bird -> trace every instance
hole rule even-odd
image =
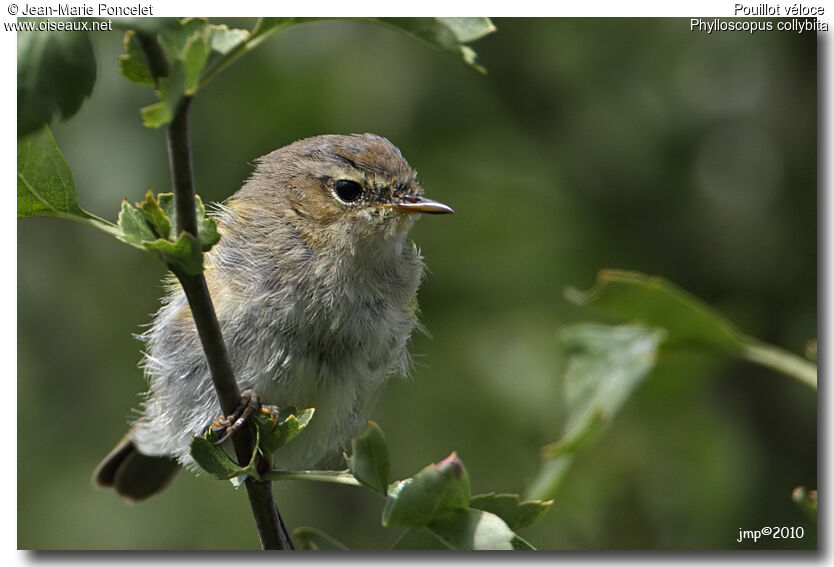
[[[417,291],[424,277],[424,259],[407,234],[421,214],[453,214],[449,205],[426,198],[415,173],[396,146],[382,136],[368,134],[319,135],[291,143],[257,159],[254,171],[237,192],[210,211],[222,238],[206,255],[204,274],[240,390],[253,390],[263,402],[280,407],[316,408],[310,424],[296,439],[276,451],[272,458],[275,467],[287,470],[310,469],[338,452],[364,424],[375,397],[390,377],[407,375],[411,365],[408,344],[412,333],[421,327],[417,317]],[[93,481],[132,501],[142,500],[164,489],[180,468],[199,470],[189,451],[191,438],[204,432],[221,411],[187,299],[175,279],[169,276],[160,306],[147,330],[140,335],[145,347],[141,364],[149,384],[129,431],[97,467]]]

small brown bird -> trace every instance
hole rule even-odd
[[[406,375],[410,364],[406,343],[416,326],[416,292],[425,272],[421,254],[406,238],[419,213],[453,213],[447,205],[425,198],[413,171],[395,146],[381,136],[367,135],[326,135],[300,140],[260,158],[256,170],[244,186],[214,212],[222,238],[207,255],[205,274],[240,389],[253,389],[265,404],[317,409],[310,424],[301,435],[273,455],[275,467],[287,470],[310,468],[337,451],[363,425],[369,404],[383,383],[393,375]],[[113,486],[119,494],[136,501],[162,490],[180,466],[197,469],[188,451],[192,437],[201,434],[221,412],[187,300],[178,285],[172,281],[150,328],[142,336],[147,348],[142,364],[150,383],[139,417],[117,447],[100,463],[94,478],[100,486]]]

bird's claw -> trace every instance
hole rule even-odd
[[[257,393],[250,389],[246,389],[241,394],[241,403],[231,415],[227,416],[220,415],[209,427],[209,431],[222,436],[214,443],[217,445],[221,444],[242,427],[243,427],[255,412],[266,414],[274,422],[276,428],[278,423],[279,407],[272,405],[262,404]]]

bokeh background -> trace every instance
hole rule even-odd
[[[413,233],[432,271],[419,294],[424,322],[432,334],[412,340],[418,363],[411,379],[391,382],[372,415],[389,438],[394,479],[407,476],[456,450],[470,471],[474,491],[524,492],[539,469],[538,449],[558,437],[562,416],[558,330],[566,324],[595,318],[562,298],[565,286],[590,287],[599,268],[614,267],[663,275],[714,305],[747,332],[798,353],[816,334],[817,39],[813,33],[691,33],[688,19],[497,19],[497,32],[473,44],[489,74],[482,76],[448,56],[384,26],[355,21],[304,24],[271,39],[211,82],[191,108],[197,191],[207,200],[224,200],[249,176],[254,158],[302,137],[325,133],[376,132],[394,141],[417,170],[429,195],[453,205],[457,215],[422,219]],[[129,506],[110,492],[93,489],[89,478],[97,462],[121,436],[145,383],[138,367],[141,343],[134,339],[157,306],[163,267],[154,260],[86,226],[43,217],[18,222],[18,545],[23,548],[252,548],[258,545],[246,496],[223,483],[182,473],[162,497]],[[598,442],[578,457],[545,519],[520,534],[542,549],[707,549],[816,547],[816,527],[789,500],[794,486],[817,487],[817,397],[809,388],[765,369],[696,353],[664,358]],[[117,72],[121,33],[93,34],[100,74],[94,92],[77,116],[54,127],[55,137],[72,169],[82,206],[113,220],[122,198],[139,201],[147,189],[170,190],[163,132],[143,128],[137,109],[155,101],[150,90],[127,82]],[[288,482],[275,487],[277,499],[289,527],[317,526],[354,548],[387,548],[401,531],[378,526],[383,501],[362,489]],[[737,543],[738,529],[803,525],[802,539]],[[252,19],[225,22],[251,29]]]

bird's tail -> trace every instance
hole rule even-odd
[[[165,456],[151,456],[143,454],[137,449],[132,440],[132,431],[129,431],[101,462],[97,467],[93,475],[93,482],[100,487],[113,487],[119,495],[133,501],[142,500],[163,490],[181,468],[175,459]]]

